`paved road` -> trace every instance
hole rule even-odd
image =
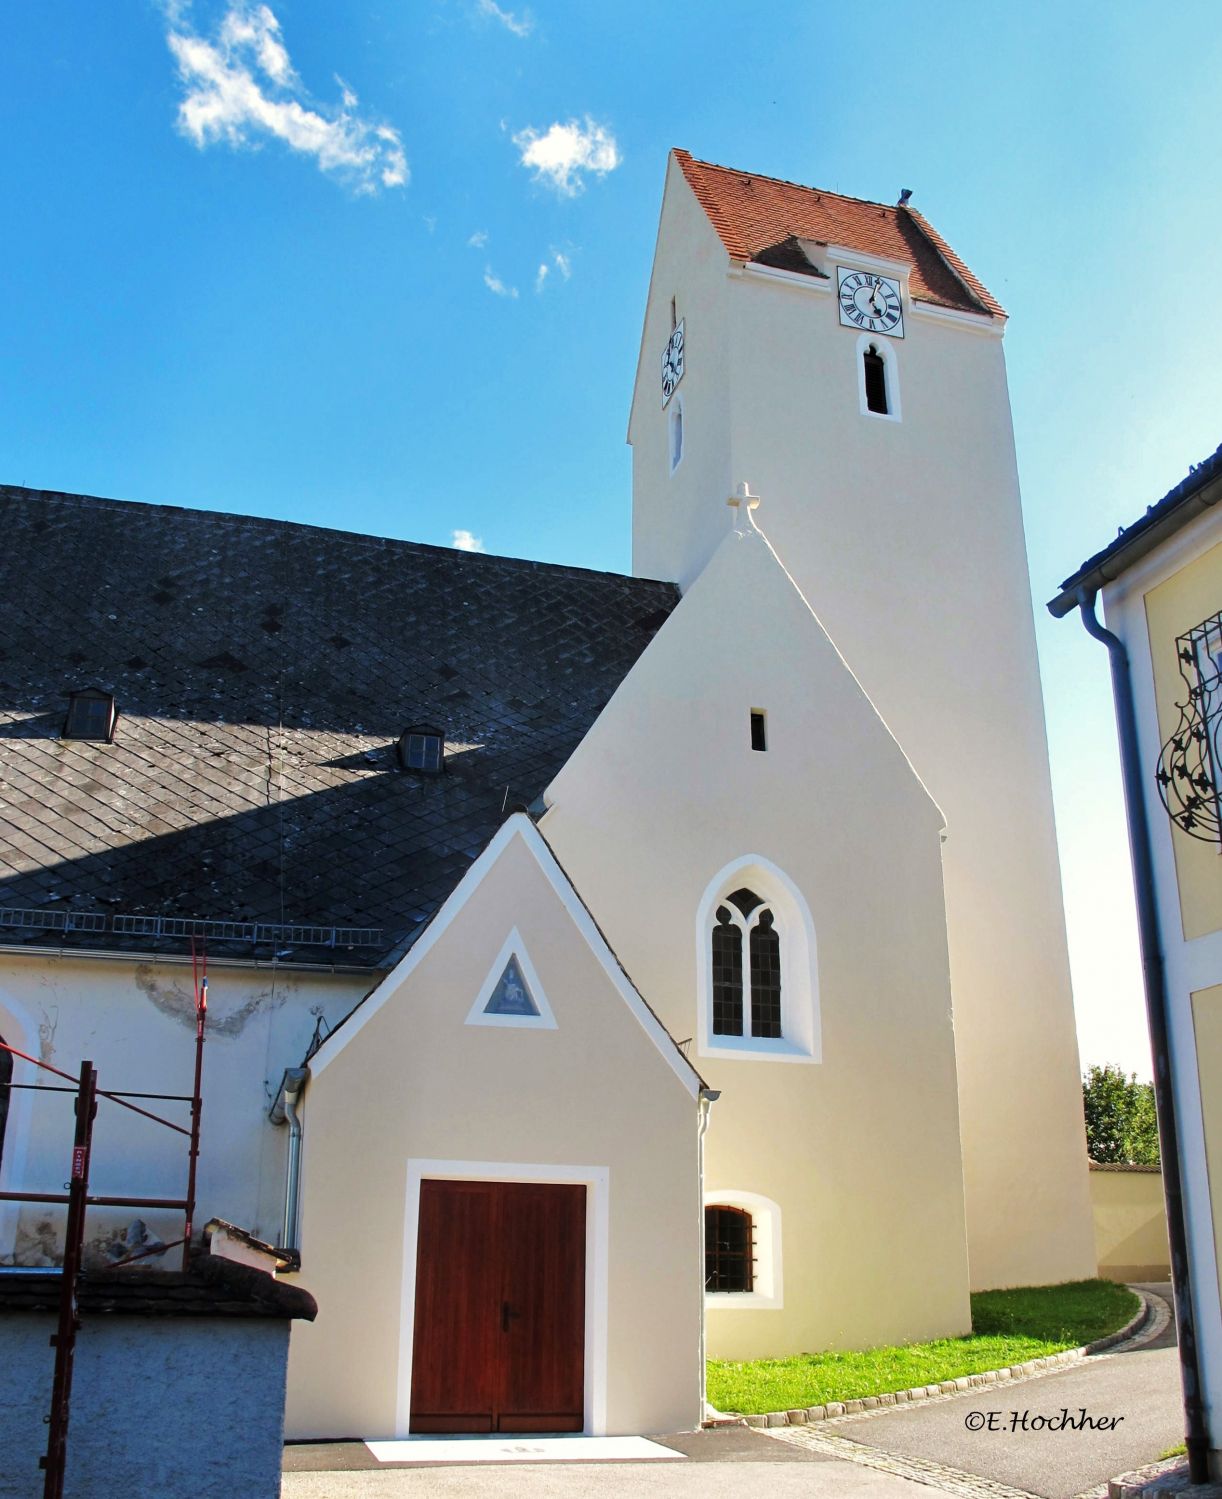
[[[688,1461],[579,1463],[568,1465],[500,1464],[435,1467],[380,1467],[362,1444],[335,1444],[288,1447],[281,1499],[535,1499],[652,1499],[822,1499],[930,1499],[930,1490],[923,1485],[864,1466],[775,1441],[760,1431],[731,1428],[654,1438],[685,1455]]]
[[[845,1452],[846,1439],[928,1471],[927,1465],[938,1465],[1045,1499],[1072,1499],[1119,1474],[1158,1459],[1167,1448],[1182,1440],[1183,1418],[1173,1322],[1159,1336],[1137,1348],[1093,1357],[1063,1370],[923,1404],[892,1409],[814,1426],[804,1438],[802,1427],[775,1433],[788,1443],[809,1443],[814,1450]],[[1083,1410],[1092,1420],[1119,1418],[1112,1429],[1022,1429],[1023,1415],[1061,1421],[1063,1411],[1080,1423]],[[1169,1298],[1169,1287],[1152,1286],[1146,1290]]]
[[[1140,1347],[1096,1357],[1054,1373],[929,1402],[805,1427],[758,1430],[730,1428],[654,1438],[686,1456],[687,1461],[490,1464],[418,1467],[380,1465],[363,1443],[301,1445],[286,1448],[282,1499],[624,1499],[833,1499],[929,1499],[935,1489],[967,1499],[1075,1498],[1122,1472],[1149,1462],[1183,1437],[1174,1329],[1170,1327]],[[1112,1430],[1011,1431],[1011,1412],[1058,1417],[1062,1409],[1094,1417],[1123,1417]],[[985,1430],[969,1431],[967,1417],[982,1412]],[[1169,1299],[1169,1287],[1146,1288]]]

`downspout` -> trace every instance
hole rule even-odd
[[[285,1071],[279,1092],[269,1116],[273,1124],[289,1124],[289,1133],[283,1228],[279,1248],[298,1251],[297,1230],[299,1199],[302,1126],[297,1110],[298,1100],[304,1088],[308,1073],[306,1068],[292,1068]]]
[[[700,1383],[699,1392],[701,1420],[705,1419],[708,1407],[707,1398],[706,1309],[704,1283],[705,1268],[704,1259],[704,1140],[712,1104],[720,1098],[720,1090],[701,1087],[699,1094],[698,1159],[700,1195],[700,1228],[698,1240],[701,1247],[699,1279],[701,1303],[700,1319],[699,1350]]]
[[[1172,1284],[1182,1382],[1190,1481],[1195,1484],[1208,1483],[1208,1439],[1203,1406],[1180,1169],[1177,1119],[1171,1076],[1165,971],[1158,920],[1149,825],[1146,812],[1135,705],[1127,651],[1120,638],[1100,623],[1095,612],[1096,591],[1080,589],[1076,598],[1085,631],[1108,648],[1117,721],[1123,785],[1135,888],[1143,980],[1154,1071],[1154,1093],[1163,1167],[1162,1174],[1168,1228]]]

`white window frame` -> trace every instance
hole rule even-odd
[[[667,438],[669,471],[672,476],[681,465],[686,449],[686,434],[683,397],[677,391],[672,398],[668,414]],[[677,454],[675,436],[678,431],[678,449]]]
[[[505,941],[466,1018],[465,1025],[556,1030],[558,1026],[540,979],[527,951],[518,929],[514,927]],[[539,1012],[534,1015],[519,1015],[487,1013],[486,1008],[511,958],[516,958],[530,996]]]
[[[813,1063],[821,1061],[821,1040],[815,931],[810,911],[798,888],[777,866],[763,856],[751,854],[735,860],[719,872],[708,885],[697,909],[697,1047],[699,1055],[747,1060]],[[717,907],[725,902],[729,894],[743,885],[751,889],[772,912],[780,941],[782,1032],[780,1038],[718,1035],[713,1032],[711,937]],[[744,955],[744,1027],[749,1027],[749,952]]]
[[[745,1211],[750,1215],[755,1250],[751,1291],[737,1292],[704,1291],[705,1309],[776,1310],[783,1308],[783,1272],[781,1210],[776,1202],[760,1194],[740,1189],[711,1189],[704,1192],[703,1207],[729,1207]]]
[[[878,420],[896,422],[902,421],[898,363],[894,343],[884,335],[876,333],[862,333],[857,340],[855,354],[860,410],[862,415]],[[864,356],[872,346],[883,361],[885,386],[888,410],[884,413],[871,410],[867,402]]]

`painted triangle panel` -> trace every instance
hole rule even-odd
[[[539,1017],[540,1011],[530,991],[516,956],[511,955],[484,1008],[484,1014],[497,1015]]]

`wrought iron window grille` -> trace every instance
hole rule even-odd
[[[1178,669],[1188,689],[1187,701],[1176,705],[1181,718],[1160,752],[1156,776],[1160,797],[1172,821],[1190,836],[1209,842],[1222,843],[1222,804],[1219,771],[1222,767],[1222,612],[1216,613],[1176,639]]]

